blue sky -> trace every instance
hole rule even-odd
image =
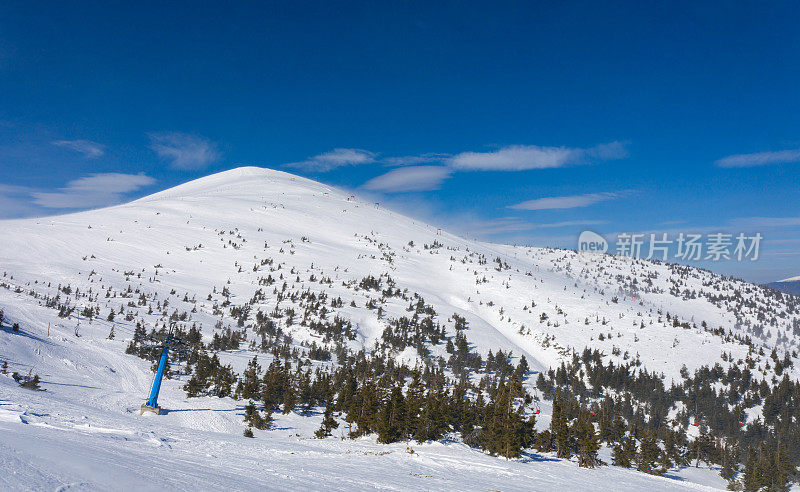
[[[440,2],[259,3],[222,6],[198,3],[125,5],[7,2],[0,5],[0,217],[10,218],[56,214],[119,203],[217,171],[246,164],[290,171],[352,190],[459,233],[494,241],[575,248],[578,234],[587,228],[612,238],[623,232],[760,234],[764,237],[758,261],[699,262],[699,266],[761,282],[800,274],[800,9],[790,2],[616,2],[494,2],[488,3]]]

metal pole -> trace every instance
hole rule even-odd
[[[166,344],[163,349],[149,398],[147,401],[146,406],[153,408],[157,408],[157,399],[159,394],[161,383],[167,360],[168,354],[168,347]]]

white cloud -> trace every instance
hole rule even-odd
[[[515,232],[528,231],[534,228],[533,224],[522,221],[515,217],[503,217],[484,221],[471,222],[466,224],[466,228],[473,234],[481,236],[490,236]]]
[[[448,164],[457,170],[480,170],[517,171],[535,169],[556,168],[570,165],[585,164],[594,161],[603,161],[623,158],[627,156],[627,151],[624,144],[620,142],[613,142],[586,149],[562,147],[544,147],[532,145],[520,145],[508,146],[492,152],[464,152],[447,159]]]
[[[500,218],[483,221],[471,222],[466,224],[470,231],[479,235],[487,235],[487,236],[511,233],[515,232],[530,231],[537,229],[545,229],[571,227],[580,227],[601,225],[609,222],[602,220],[581,220],[565,221],[553,223],[531,223],[524,221],[517,217],[502,217]]]
[[[156,183],[154,178],[141,174],[101,173],[87,176],[68,182],[66,186],[55,192],[30,192],[34,203],[42,207],[56,209],[72,209],[102,207],[122,202],[122,195]]]
[[[584,207],[601,202],[618,198],[622,195],[618,193],[603,192],[605,193],[596,193],[580,195],[553,197],[547,197],[530,200],[514,205],[508,207],[508,208],[520,210],[537,210],[564,209]]]
[[[372,179],[365,183],[362,187],[368,190],[386,192],[402,192],[435,190],[440,188],[443,181],[450,177],[452,170],[443,166],[409,166],[395,169],[387,173]]]
[[[447,154],[428,153],[426,154],[383,158],[381,161],[384,165],[391,166],[405,166],[427,164],[442,161],[451,156]]]
[[[0,183],[0,218],[16,218],[30,216],[35,214],[36,209],[27,201],[32,189],[22,186],[6,185]]]
[[[346,166],[366,164],[375,162],[377,154],[361,149],[341,148],[337,148],[333,150],[310,158],[304,161],[296,162],[285,164],[286,167],[290,167],[312,172],[326,172],[341,167]]]
[[[160,158],[170,161],[172,167],[184,170],[194,170],[204,168],[219,159],[221,155],[215,143],[203,137],[178,132],[148,133],[151,141],[150,148],[155,151]]]
[[[742,217],[731,220],[731,224],[738,227],[759,228],[759,227],[768,228],[796,227],[800,226],[800,217]]]
[[[537,224],[534,225],[534,228],[550,228],[573,227],[579,227],[590,226],[607,224],[609,221],[601,220],[574,220],[572,221],[565,221],[553,223]]]
[[[66,148],[83,154],[87,159],[95,159],[101,157],[105,152],[105,146],[96,142],[80,139],[82,140],[64,140],[54,141],[53,144],[57,146]]]
[[[720,159],[715,162],[717,166],[725,168],[751,167],[800,162],[800,149],[773,151],[745,154],[741,154],[733,155]]]

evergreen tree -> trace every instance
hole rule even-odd
[[[554,447],[553,438],[552,434],[550,430],[544,430],[536,435],[534,446],[538,451],[544,453],[551,452],[555,449]]]
[[[252,400],[245,407],[245,422],[250,427],[262,430],[267,429],[271,424],[273,420],[269,409],[265,410],[265,415],[262,415],[257,409]]]
[[[720,471],[721,478],[725,479],[729,484],[733,484],[739,467],[737,460],[737,455],[735,447],[731,445],[724,445],[722,452],[722,465]]]
[[[338,428],[339,424],[333,416],[333,407],[332,402],[328,401],[323,415],[323,419],[320,427],[315,433],[315,437],[322,439],[331,435],[332,430]]]
[[[637,459],[637,470],[651,474],[663,474],[660,469],[656,466],[660,456],[661,450],[658,445],[657,439],[654,432],[647,430],[645,430],[642,436],[639,453]]]
[[[748,492],[756,492],[761,486],[761,479],[757,454],[753,448],[749,448],[746,460],[743,474],[742,483],[744,490]]]
[[[400,386],[393,386],[389,397],[382,406],[378,417],[377,428],[378,436],[377,441],[383,443],[390,443],[398,441],[404,437],[403,431],[406,419],[405,414],[405,403],[403,394]]]
[[[516,387],[512,380],[505,384],[501,382],[494,400],[490,405],[490,411],[481,434],[482,447],[494,455],[499,455],[509,458],[520,456],[525,440],[525,434],[527,430],[526,424],[520,412],[514,405],[514,398]]]
[[[630,436],[628,437],[623,437],[621,442],[617,442],[614,446],[612,452],[612,463],[616,466],[631,468],[636,459],[637,451],[637,445],[635,439]]]
[[[20,386],[27,389],[36,390],[40,390],[40,379],[38,374],[34,374],[32,378],[29,373],[27,377],[23,378],[23,382],[20,383]]]
[[[306,372],[301,374],[298,380],[298,387],[297,394],[299,402],[303,409],[303,413],[309,413],[315,401],[311,384],[311,380],[309,371]]]
[[[407,391],[406,402],[406,407],[404,431],[404,435],[412,436],[416,439],[418,437],[416,431],[419,418],[420,420],[424,398],[424,386],[421,379],[421,374],[419,370],[415,369],[412,373],[412,380]]]
[[[353,413],[353,422],[357,425],[357,429],[352,437],[356,437],[368,434],[375,431],[378,412],[380,408],[380,404],[377,387],[375,382],[371,380],[367,380],[359,390],[354,401],[354,405],[347,414]]]
[[[685,464],[679,445],[677,433],[667,429],[665,438],[664,439],[664,450],[671,462],[675,465],[681,466]]]
[[[287,381],[284,387],[283,402],[283,414],[288,414],[293,410],[296,405],[297,398],[297,394],[293,385],[291,381]]]
[[[705,428],[701,425],[701,431],[699,436],[691,443],[690,450],[695,459],[695,467],[698,467],[701,460],[709,464],[709,458],[713,453],[714,447],[714,441],[710,434],[707,433]]]
[[[787,484],[790,482],[791,478],[797,474],[797,469],[790,459],[786,446],[781,442],[778,446],[776,455],[775,468],[777,476],[776,485],[780,488],[787,488]]]
[[[577,421],[575,427],[578,443],[578,460],[579,466],[587,468],[593,468],[601,463],[596,455],[600,447],[600,442],[599,437],[592,422],[585,418],[582,418]]]
[[[554,400],[553,405],[553,409],[551,423],[551,433],[553,436],[554,444],[558,458],[571,458],[572,452],[570,445],[570,432],[564,407],[563,398],[559,393]]]
[[[261,367],[258,363],[258,357],[254,356],[248,363],[247,369],[243,372],[242,376],[239,380],[235,393],[237,398],[246,399],[250,399],[257,398],[261,392]]]

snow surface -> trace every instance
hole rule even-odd
[[[209,340],[218,320],[235,328],[235,319],[213,312],[227,286],[234,305],[247,302],[259,287],[258,278],[283,273],[291,287],[327,292],[330,298],[341,297],[345,304],[333,312],[352,321],[360,334],[353,346],[372,347],[385,326],[372,310],[364,309],[371,293],[346,287],[368,275],[390,274],[399,288],[420,293],[445,325],[454,312],[468,319],[468,339],[481,354],[500,348],[525,356],[534,372],[549,369],[589,345],[619,363],[639,357],[645,367],[676,379],[682,366],[692,369],[717,362],[724,351],[740,361],[748,348],[702,330],[701,322],[745,335],[756,322],[756,309],[782,309],[756,287],[694,269],[679,279],[667,265],[566,251],[480,243],[453,235],[319,183],[278,171],[249,167],[216,174],[116,207],[48,218],[1,221],[0,272],[11,289],[0,289],[0,306],[7,320],[0,334],[0,359],[8,362],[10,371],[39,373],[45,392],[22,390],[8,377],[0,377],[0,489],[28,489],[339,489],[600,490],[648,490],[725,487],[714,469],[675,469],[664,479],[610,466],[588,471],[571,462],[531,453],[516,461],[493,458],[457,442],[414,444],[377,445],[373,436],[357,440],[311,438],[322,416],[277,415],[276,430],[256,431],[256,439],[243,438],[243,403],[229,398],[186,398],[182,380],[165,380],[159,402],[169,413],[159,416],[137,414],[152,381],[151,363],[123,353],[136,321],[105,321],[108,310],[124,308],[150,327],[159,317],[135,305],[140,292],[170,300],[167,312],[197,310],[190,315]],[[669,294],[671,288],[701,291],[713,282],[721,295],[744,289],[751,313],[725,300]],[[62,319],[41,300],[69,283],[73,290],[72,302],[79,307],[70,319]],[[85,299],[74,296],[75,289],[95,296],[103,311],[92,323],[77,316]],[[255,352],[242,348],[222,355],[240,373]],[[407,302],[391,300],[383,306],[385,318],[405,315]],[[297,324],[286,327],[297,343],[319,337]],[[768,346],[789,329],[780,324],[756,342]],[[621,280],[634,278],[651,289],[621,289]],[[264,313],[276,307],[270,288],[265,288]],[[548,427],[550,407],[545,403],[538,427]],[[677,315],[688,327],[673,327],[664,314]],[[266,257],[283,267],[278,273],[259,263]],[[333,279],[329,285],[310,280],[310,274]],[[417,353],[408,351],[396,356],[413,362]],[[12,321],[22,326],[19,335],[10,331]],[[786,347],[798,345],[793,336],[785,340]],[[116,339],[105,339],[113,323]],[[269,356],[258,354],[263,367]]]

